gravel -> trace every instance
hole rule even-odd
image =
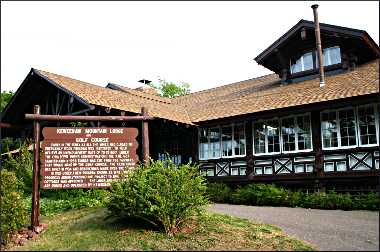
[[[278,207],[264,207],[221,204],[215,204],[208,207],[209,211],[250,219],[259,223],[263,223],[272,224],[281,228],[285,233],[298,239],[307,241],[317,249],[325,251],[329,250],[352,251],[379,251],[379,211],[352,211],[311,209]]]

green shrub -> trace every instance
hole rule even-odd
[[[230,187],[223,183],[209,183],[207,186],[207,194],[210,200],[214,202],[216,202],[225,203],[230,202],[231,198],[232,191]]]
[[[289,193],[286,189],[278,187],[272,184],[250,184],[242,188],[238,188],[232,195],[232,200],[234,203],[254,205],[270,205],[274,206],[283,205],[287,198]]]
[[[45,216],[49,216],[58,213],[66,211],[72,209],[77,209],[87,207],[96,207],[105,206],[105,202],[108,197],[105,193],[103,199],[87,196],[77,197],[73,197],[65,199],[45,198],[40,198],[40,214]],[[25,199],[25,200],[29,214],[31,211],[31,196]]]
[[[17,230],[26,224],[27,217],[27,213],[25,204],[22,197],[22,193],[19,189],[19,185],[20,183],[17,179],[15,173],[5,170],[1,170],[0,173],[1,177],[0,182],[1,189],[0,193],[1,219],[1,223],[0,227],[1,233],[1,239],[6,242],[10,233]]]
[[[21,145],[19,153],[15,154],[9,154],[3,162],[3,168],[9,171],[14,172],[19,182],[20,189],[22,189],[25,194],[31,194],[32,188],[32,180],[33,160],[32,153],[28,149],[29,141],[25,141]]]
[[[164,162],[151,160],[150,164],[146,166],[140,164],[132,171],[127,172],[121,180],[112,184],[110,199],[107,205],[111,216],[139,218],[149,222],[154,225],[164,229],[167,234],[171,235],[195,213],[199,213],[204,205],[209,203],[204,195],[206,192],[206,184],[204,178],[199,175],[198,168],[190,165],[181,165],[177,166],[170,161]]]

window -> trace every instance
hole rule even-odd
[[[219,128],[212,128],[211,127],[209,136],[210,142],[210,158],[213,158],[220,157],[220,132]]]
[[[282,140],[283,146],[282,144],[282,149],[284,152],[289,151],[294,151],[296,143],[295,142],[295,137],[296,133],[295,130],[294,117],[292,117],[290,118],[282,119]]]
[[[311,142],[311,129],[310,120],[309,116],[305,115],[303,116],[298,116],[297,119],[297,125],[298,137],[297,141],[298,145],[298,150],[307,150],[312,149]]]
[[[245,129],[244,124],[237,124],[239,125],[235,125],[234,133],[234,137],[233,146],[235,155],[245,155]]]
[[[254,140],[254,154],[271,154],[284,152],[305,151],[312,150],[311,139],[311,132],[310,115],[301,115],[299,116],[288,117],[280,119],[257,122],[253,124]]]
[[[309,52],[303,55],[298,59],[294,62],[291,61],[291,67],[290,69],[292,74],[295,73],[304,71],[308,70],[313,69],[313,57],[312,52]]]
[[[243,156],[245,155],[245,130],[244,125],[242,122],[241,124],[229,125],[225,125],[216,127],[208,128],[199,128],[199,157],[201,160],[213,158]]]
[[[378,126],[376,106],[374,105],[367,105],[363,106],[359,106],[357,109],[351,108],[347,108],[334,111],[321,112],[322,145],[324,149],[330,149],[343,147],[369,146],[378,144]]]
[[[232,127],[230,126],[224,126],[226,127],[222,127],[222,141],[223,147],[222,156],[232,156]]]
[[[306,71],[306,70],[317,69],[319,68],[318,61],[317,51],[313,51],[304,54],[299,58],[295,60],[291,60],[290,63],[290,70],[291,74]],[[341,63],[341,56],[340,47],[338,46],[333,46],[335,47],[331,47],[323,49],[324,66],[328,66],[337,64]],[[313,61],[313,56],[315,59],[315,61]]]
[[[371,105],[372,106],[362,106],[358,108],[358,117],[359,131],[360,139],[359,137],[360,145],[369,145],[378,144],[377,139],[378,129],[376,129],[376,125],[380,124],[377,122],[376,124],[376,119],[378,119],[378,116],[375,110],[375,106]]]
[[[355,120],[354,111],[353,109],[348,109],[346,110],[342,110],[338,112],[339,114],[340,137],[341,141],[341,146],[352,146],[356,145],[356,132],[355,128],[356,124]]]
[[[255,146],[254,144],[255,149],[255,153],[260,154],[260,153],[264,153],[266,152],[265,147],[265,133],[266,127],[264,123],[262,122],[258,122],[260,123],[256,123],[254,129],[254,138]]]
[[[271,153],[280,152],[280,145],[279,122],[276,120],[270,120],[272,121],[268,121],[266,126],[267,130],[267,148],[268,148],[267,152]]]
[[[322,116],[321,126],[322,132],[323,145],[325,148],[338,147],[338,141],[337,124],[336,111],[332,112],[323,113]]]
[[[200,159],[208,159],[209,157],[208,152],[209,154],[209,148],[208,150],[209,145],[208,140],[208,133],[207,129],[204,128],[199,130],[199,151]]]
[[[336,47],[332,47],[323,49],[323,52],[324,66],[327,66],[336,64],[341,63],[341,58],[340,47],[338,46],[334,46]],[[317,56],[316,58],[316,68],[318,68],[319,67],[318,58]]]

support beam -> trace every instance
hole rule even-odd
[[[29,114],[25,114],[25,119],[29,120],[46,121],[141,121],[152,120],[155,118],[150,116],[146,114],[142,116],[91,116],[85,115],[87,116],[63,115],[49,115]]]
[[[150,155],[149,150],[149,136],[148,123],[145,119],[142,123],[142,133],[143,155],[143,159],[145,164],[148,164]],[[141,109],[141,114],[143,118],[148,118],[148,112],[147,108],[143,107]]]
[[[40,125],[39,121],[34,121],[34,151],[33,170],[32,191],[32,206],[31,223],[32,231],[35,227],[39,226],[39,217],[40,213],[39,208],[39,160],[40,150],[39,152],[40,146]],[[40,113],[40,106],[35,104],[34,109],[34,114],[39,115]]]

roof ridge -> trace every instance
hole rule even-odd
[[[211,88],[198,91],[185,95],[172,98],[174,100],[178,100],[182,98],[188,97],[193,95],[198,94],[205,92],[206,92],[217,89],[224,88],[228,86],[230,86],[245,82],[250,81],[256,80],[273,75],[278,75],[274,73],[269,73],[271,74],[268,74],[252,78],[240,81],[227,84],[226,84],[219,86]]]
[[[157,99],[148,97],[150,94],[145,93],[142,91],[141,91],[117,84],[109,82],[108,84],[110,84],[118,87],[122,89],[125,88],[129,90],[126,90],[124,91],[129,93],[132,95],[143,98],[144,99],[154,100],[155,101],[167,104],[173,104],[170,98],[157,96]],[[116,90],[116,91],[120,91],[122,92],[125,90]],[[140,93],[142,95],[137,95],[136,93]],[[168,101],[162,101],[164,100],[170,100]],[[130,92],[131,91],[133,92]],[[168,99],[165,99],[166,98]]]

